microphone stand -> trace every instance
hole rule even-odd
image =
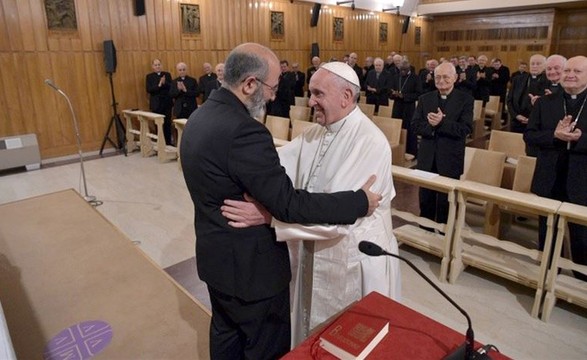
[[[398,255],[387,252],[377,245],[368,241],[361,241],[359,244],[359,250],[364,253],[370,256],[374,256],[387,255],[401,260],[406,263],[433,287],[438,292],[446,299],[466,317],[468,326],[465,343],[446,356],[443,360],[464,359],[468,360],[475,359],[480,359],[485,358],[476,354],[474,348],[474,332],[473,332],[471,319],[464,309],[463,309],[441,289],[410,261],[407,259]],[[485,357],[487,360],[489,357]]]
[[[65,98],[67,102],[72,116],[72,120],[76,137],[79,158],[80,162],[81,172],[83,183],[84,193],[83,197],[86,202],[95,207],[103,204],[103,201],[97,200],[95,196],[88,194],[85,172],[82,153],[81,140],[79,128],[73,107],[69,98],[66,94],[53,83],[50,79],[46,79],[45,82],[46,84],[55,90]]]

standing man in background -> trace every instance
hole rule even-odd
[[[294,95],[297,97],[304,97],[305,75],[302,71],[299,70],[299,63],[292,63],[292,72],[295,76]]]
[[[150,111],[164,116],[163,134],[166,144],[172,144],[171,127],[171,115],[173,103],[170,95],[170,91],[172,82],[171,74],[168,72],[162,71],[162,65],[160,59],[154,59],[152,62],[152,66],[153,72],[148,74],[146,77],[146,90],[149,95],[149,107]]]
[[[325,194],[315,194],[295,189],[281,165],[270,134],[266,127],[255,119],[263,111],[266,101],[275,97],[280,71],[279,60],[271,50],[259,44],[245,43],[233,49],[226,60],[223,86],[211,94],[206,103],[190,116],[182,136],[181,159],[184,177],[195,208],[196,256],[198,275],[207,284],[212,307],[212,317],[210,331],[210,358],[215,359],[277,359],[290,350],[291,329],[289,284],[292,279],[287,245],[276,241],[275,231],[266,224],[243,229],[232,227],[222,215],[221,208],[225,199],[242,200],[249,193],[277,219],[285,222],[352,224],[360,217],[373,213],[382,197],[368,190],[375,180],[375,176],[371,177],[360,190]]]
[[[203,66],[204,73],[199,79],[199,93],[202,94],[202,104],[206,101],[210,94],[213,89],[215,89],[217,75],[212,71],[212,67],[210,63],[204,63]]]
[[[318,69],[321,63],[321,59],[317,56],[313,56],[311,60],[312,66],[311,66],[307,69],[306,76],[306,83],[309,85],[310,80],[312,76]],[[308,93],[308,97],[310,96],[309,91],[308,89],[307,95]]]
[[[176,70],[178,74],[178,78],[174,79],[170,90],[170,95],[174,100],[173,111],[175,118],[183,118],[187,119],[197,107],[196,99],[198,92],[198,84],[196,79],[187,75],[187,64],[181,62],[176,65]]]
[[[389,102],[389,95],[392,85],[392,75],[384,69],[384,61],[380,58],[376,58],[374,61],[374,69],[368,72],[365,82],[366,98],[366,104],[375,104],[375,112],[377,113],[380,105],[388,106]]]
[[[557,54],[553,54],[546,59],[546,63],[545,72],[548,82],[548,86],[545,90],[545,95],[553,94],[559,92],[561,87],[560,82],[567,59],[562,56]]]
[[[442,63],[435,70],[434,77],[437,90],[423,95],[419,98],[418,105],[413,120],[413,126],[416,134],[421,136],[417,165],[417,169],[435,173],[452,178],[458,179],[463,172],[464,166],[465,144],[467,136],[471,133],[473,121],[473,97],[454,88],[457,76],[455,67],[450,63]],[[419,193],[420,215],[439,223],[446,223],[448,216],[448,199],[447,194],[427,189],[421,188]]]

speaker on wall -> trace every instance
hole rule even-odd
[[[116,72],[117,62],[116,53],[116,49],[112,40],[106,40],[103,42],[104,52],[104,58],[105,68],[107,73],[112,73]]]
[[[143,0],[134,0],[134,4],[135,16],[140,16],[145,15],[145,1]]]
[[[315,57],[319,57],[319,47],[318,43],[312,43],[311,48],[311,58]]]
[[[405,16],[402,28],[402,34],[403,34],[407,33],[410,21],[410,17],[409,16]]]
[[[319,19],[320,10],[321,8],[321,4],[319,3],[314,3],[312,11],[310,27],[316,27]]]

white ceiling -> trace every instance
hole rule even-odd
[[[585,0],[472,0],[450,1],[442,3],[436,3],[419,5],[419,0],[404,0],[404,4],[400,9],[400,14],[412,16],[421,15],[444,15],[476,11],[474,12],[493,10],[506,10],[523,9],[572,4],[585,4]],[[396,8],[394,4],[402,0],[354,0],[356,9],[361,9],[380,12],[383,9]],[[345,0],[295,0],[299,1],[314,2],[336,7],[336,2]],[[350,3],[338,6],[350,7]]]

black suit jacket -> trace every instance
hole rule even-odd
[[[303,72],[299,71],[294,71],[296,72],[291,72],[294,74],[295,78],[294,95],[299,97],[303,97],[304,95],[305,75]]]
[[[199,77],[199,83],[199,91],[198,89],[199,94],[202,94],[202,103],[206,101],[209,96],[211,92],[219,87],[218,85],[217,76],[214,72],[209,74],[205,74]]]
[[[291,277],[287,243],[277,242],[274,229],[267,225],[238,229],[230,227],[220,210],[225,199],[243,199],[244,192],[250,194],[266,207],[274,217],[285,222],[308,223],[328,223],[353,224],[357,218],[366,215],[368,204],[363,190],[324,194],[311,194],[302,190],[295,190],[281,165],[270,134],[265,126],[250,116],[246,108],[234,94],[225,88],[220,88],[212,93],[206,102],[191,115],[184,130],[181,145],[181,161],[185,180],[195,206],[196,242],[197,267],[200,278],[210,286],[228,295],[251,301],[273,296],[287,287]]]
[[[587,205],[587,192],[584,187],[587,182],[587,108],[587,103],[577,122],[577,128],[581,129],[582,135],[577,142],[571,143],[571,147],[567,150],[567,143],[555,138],[554,131],[558,123],[565,115],[563,103],[564,99],[564,90],[556,94],[541,97],[535,104],[528,123],[524,138],[527,144],[538,147],[537,161],[532,184],[531,191],[540,196],[552,198],[554,193],[553,189],[558,184],[565,184],[569,201],[581,205]],[[581,95],[585,96],[585,92]]]
[[[197,107],[196,98],[198,94],[198,84],[196,79],[189,76],[186,76],[183,80],[179,77],[173,80],[170,91],[170,95],[174,100],[173,113],[176,118],[188,118]],[[186,92],[178,90],[177,82],[183,82],[187,90]]]
[[[512,88],[511,88],[507,98],[507,106],[511,120],[511,130],[514,132],[523,132],[527,125],[519,122],[516,118],[517,115],[529,116],[532,110],[531,100],[528,95],[531,94],[540,96],[544,95],[544,91],[547,87],[547,80],[544,73],[538,75],[535,82],[529,82],[531,76],[528,72],[515,77],[512,83]]]
[[[420,96],[412,123],[412,127],[416,134],[421,136],[418,154],[417,168],[426,171],[432,171],[435,162],[439,174],[457,179],[463,172],[464,162],[465,142],[467,135],[472,132],[473,112],[473,96],[453,88],[453,91],[449,94],[443,109],[440,103],[440,96],[438,91],[429,92]],[[431,112],[437,112],[440,106],[446,116],[435,128],[427,121],[427,114]]]
[[[146,75],[146,91],[150,94],[149,105],[150,111],[155,113],[162,114],[169,116],[172,105],[172,100],[169,94],[172,82],[171,74],[167,72],[156,73],[154,72]],[[159,87],[160,78],[164,76],[166,78],[164,86]]]
[[[375,70],[370,70],[365,79],[366,100],[368,104],[384,105],[388,105],[389,101],[389,93],[392,86],[392,74],[383,69],[378,78]],[[367,90],[367,86],[377,89],[375,92]]]

